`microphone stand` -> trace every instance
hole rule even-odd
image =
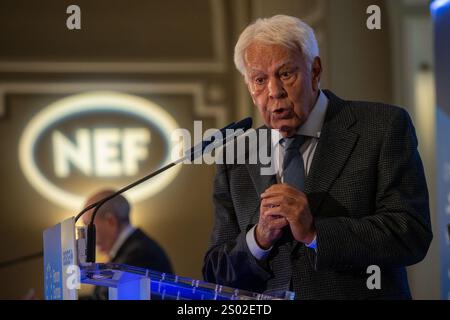
[[[213,144],[214,148],[221,145],[242,134],[252,126],[252,120],[250,117],[242,120],[237,123],[232,123],[225,127],[219,130],[224,138],[216,140],[214,134],[210,136],[186,152],[185,156],[155,171],[132,183],[122,188],[116,192],[84,208],[75,218],[75,223],[84,214],[89,210],[94,209],[90,222],[87,227],[87,232],[86,236],[87,240],[86,245],[86,262],[90,262],[94,263],[96,258],[95,254],[96,242],[96,231],[94,221],[96,214],[103,204],[117,196],[142,183],[178,164],[188,159],[192,160],[203,154],[206,147]],[[226,135],[226,129],[231,130],[235,130],[232,134]],[[243,129],[243,131],[236,130],[234,129]]]

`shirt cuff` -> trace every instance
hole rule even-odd
[[[266,250],[263,249],[257,244],[255,236],[256,229],[256,225],[255,225],[247,232],[246,237],[246,241],[249,249],[252,254],[257,260],[261,260],[266,258],[269,254],[272,248],[272,247]]]
[[[317,236],[316,234],[312,242],[308,244],[305,243],[305,246],[309,248],[314,249],[316,252],[317,250]]]

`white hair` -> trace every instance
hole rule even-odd
[[[267,44],[273,44],[282,45],[294,50],[300,50],[305,57],[308,65],[311,65],[315,57],[319,56],[319,50],[316,38],[312,28],[301,20],[295,17],[284,15],[276,15],[269,18],[260,18],[250,25],[246,27],[240,36],[236,44],[234,52],[234,62],[236,67],[242,75],[246,76],[245,56],[245,52],[249,45],[254,42],[261,42]]]

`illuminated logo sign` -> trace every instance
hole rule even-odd
[[[179,127],[175,120],[161,107],[150,101],[140,97],[114,92],[92,92],[72,96],[59,100],[45,108],[30,121],[21,137],[19,147],[19,161],[24,174],[32,186],[42,195],[51,201],[72,210],[77,210],[84,202],[87,194],[100,188],[113,185],[122,186],[169,162],[170,163],[171,133]],[[138,202],[158,192],[168,185],[176,176],[181,167],[175,167],[168,171],[127,192],[127,197],[133,202]]]

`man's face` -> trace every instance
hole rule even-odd
[[[298,50],[293,50],[281,45],[274,45],[254,42],[246,49],[245,56],[246,70],[247,74],[246,82],[253,101],[260,113],[266,125],[270,128],[279,130],[284,137],[292,136],[296,131],[307,119],[317,99],[321,70],[320,58],[316,58],[312,66],[308,66],[302,53]]]

